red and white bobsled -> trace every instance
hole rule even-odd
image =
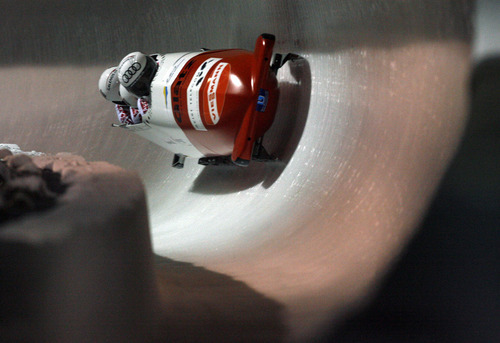
[[[239,49],[217,50],[203,50],[199,52],[183,53],[171,53],[158,56],[156,72],[150,84],[149,108],[142,118],[142,123],[116,125],[139,135],[175,153],[173,166],[179,168],[183,167],[185,157],[199,158],[199,163],[205,165],[231,162],[240,166],[247,166],[252,159],[261,161],[274,160],[261,145],[261,138],[270,127],[274,119],[278,102],[279,92],[276,76],[277,71],[287,60],[297,58],[297,55],[289,54],[284,58],[278,54],[272,59],[275,36],[268,34],[263,34],[257,38],[254,52]]]

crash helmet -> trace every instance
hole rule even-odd
[[[107,100],[113,102],[117,104],[123,104],[123,100],[119,93],[119,88],[120,84],[118,78],[118,69],[116,66],[107,69],[103,72],[99,80],[98,84],[99,90],[102,96]]]
[[[157,69],[157,64],[153,58],[140,52],[133,52],[126,56],[120,63],[118,67],[118,77],[120,84],[137,97],[149,96],[151,83]]]
[[[137,108],[137,105],[138,97],[133,94],[127,90],[124,86],[120,84],[119,88],[119,92],[120,96],[123,100],[125,104],[131,107]]]

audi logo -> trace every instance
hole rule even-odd
[[[135,62],[124,72],[122,76],[122,80],[124,83],[128,83],[133,76],[140,70],[142,66],[141,65],[139,62]]]

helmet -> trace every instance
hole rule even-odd
[[[122,99],[119,93],[119,82],[118,78],[117,67],[112,67],[105,70],[102,74],[99,80],[98,84],[99,90],[102,95],[106,100],[117,103],[122,103]]]
[[[120,84],[119,89],[119,94],[121,98],[124,102],[127,105],[131,107],[137,108],[137,104],[138,98],[133,94],[128,91],[124,86]]]
[[[157,64],[153,58],[140,52],[133,52],[125,57],[120,63],[118,67],[118,77],[120,84],[124,86],[127,90],[138,97],[148,96],[150,93],[150,86],[157,69]]]

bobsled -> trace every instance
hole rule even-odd
[[[122,100],[131,95],[140,100],[146,98],[147,106],[141,114],[141,120],[123,123],[115,126],[132,132],[174,153],[173,167],[182,168],[186,157],[197,158],[200,165],[213,165],[231,163],[241,166],[247,166],[252,160],[263,161],[277,160],[262,147],[262,137],[271,126],[275,117],[279,96],[279,89],[276,75],[279,68],[289,60],[299,58],[294,54],[281,55],[273,53],[275,38],[272,34],[263,34],[257,38],[254,51],[238,49],[212,50],[202,49],[196,52],[169,53],[155,56],[154,66],[148,58],[142,60],[132,53],[123,59],[116,71]],[[150,77],[141,77],[141,73]]]

